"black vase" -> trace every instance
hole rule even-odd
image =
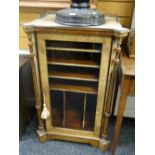
[[[72,8],[80,8],[78,9],[83,8],[89,8],[90,7],[89,2],[91,0],[72,0],[71,7]]]

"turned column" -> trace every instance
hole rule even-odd
[[[120,59],[121,47],[120,47],[122,39],[118,38],[117,38],[113,41],[112,48],[112,53],[110,65],[108,81],[107,82],[107,87],[106,96],[104,101],[105,103],[103,109],[102,127],[101,132],[101,137],[106,141],[108,141],[108,134],[109,120],[111,115],[113,104],[112,106],[114,96],[114,92],[116,79],[117,73],[118,63],[119,65]]]
[[[43,119],[42,121],[41,116],[42,106],[41,93],[40,84],[39,73],[39,69],[37,59],[37,55],[35,43],[35,34],[33,33],[27,33],[28,39],[28,43],[30,54],[32,55],[31,58],[32,73],[33,77],[34,90],[35,96],[35,100],[36,106],[34,107],[36,107],[38,122],[38,128],[37,133],[41,131],[44,131]]]

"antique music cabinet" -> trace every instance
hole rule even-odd
[[[56,139],[91,144],[92,146],[100,148],[102,151],[106,151],[110,143],[108,136],[108,123],[111,112],[113,95],[112,90],[113,90],[117,66],[120,60],[120,55],[121,49],[120,47],[122,39],[127,36],[129,30],[122,27],[118,21],[113,17],[105,17],[105,23],[99,26],[83,27],[79,27],[65,26],[55,23],[55,14],[48,13],[43,16],[31,22],[23,24],[24,30],[27,34],[29,42],[28,42],[32,60],[32,66],[36,103],[36,107],[38,119],[38,126],[37,133],[41,142],[48,140],[52,140]]]

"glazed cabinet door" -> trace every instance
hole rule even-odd
[[[41,33],[37,35],[38,45],[39,66],[40,66],[41,81],[43,97],[48,110],[50,111],[50,116],[46,120],[46,130],[49,132],[63,131],[64,132],[73,131],[80,135],[80,134],[89,133],[99,137],[100,133],[102,114],[104,104],[104,100],[106,84],[107,77],[109,65],[111,42],[111,38],[107,38],[92,36],[88,36],[57,34],[49,34]]]

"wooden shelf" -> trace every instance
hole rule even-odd
[[[71,92],[83,93],[92,94],[97,94],[97,89],[93,87],[89,86],[80,86],[68,84],[58,84],[54,83],[56,84],[50,84],[50,90],[62,91]]]
[[[95,68],[99,68],[100,67],[98,63],[94,61],[90,60],[81,60],[67,59],[61,59],[51,58],[53,59],[48,59],[47,62],[48,64],[57,65],[69,66],[80,67],[84,67]]]
[[[51,50],[58,51],[71,52],[69,51],[74,52],[82,52],[95,53],[101,53],[101,50],[93,49],[86,49],[76,48],[72,48],[58,47],[46,47],[47,50]]]
[[[50,71],[48,77],[51,78],[65,79],[76,80],[88,81],[97,82],[98,80],[98,79],[97,75],[92,74],[88,73],[90,74],[86,73],[74,73],[66,72],[54,71]]]

